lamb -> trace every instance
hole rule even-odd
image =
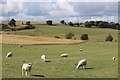
[[[113,57],[112,60],[115,60],[117,58]]]
[[[83,68],[86,69],[87,62],[86,59],[83,59],[79,61],[76,67],[78,70],[81,66],[83,70]]]
[[[46,62],[46,55],[42,55],[41,58],[42,62]]]
[[[6,58],[11,58],[13,56],[12,52],[8,52],[6,56]]]
[[[32,64],[30,63],[24,63],[22,66],[22,75],[26,74],[25,75],[25,76],[29,76],[29,72],[30,72],[32,68]]]
[[[64,57],[68,57],[68,54],[61,54],[61,58]]]

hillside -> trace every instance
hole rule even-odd
[[[50,37],[54,38],[55,36],[59,36],[61,38],[65,38],[66,34],[70,32],[74,34],[77,40],[80,40],[80,36],[83,34],[88,34],[89,38],[89,41],[104,41],[106,36],[109,34],[111,34],[113,36],[114,40],[114,41],[118,40],[118,30],[110,29],[93,28],[77,27],[61,26],[57,26],[41,25],[35,25],[36,27],[35,29],[29,30],[14,31],[10,32],[9,31],[7,32],[3,32],[3,34],[7,34],[10,33],[8,34],[22,35],[37,36]]]
[[[90,28],[81,27],[77,27],[63,26],[65,25],[59,26],[53,26],[37,24],[35,29],[28,30],[8,31],[2,31],[2,36],[3,44],[12,44],[10,45],[2,45],[2,77],[5,78],[117,78],[118,76],[118,31],[113,29]],[[31,73],[30,71],[30,76],[26,77],[21,75],[21,65],[26,62],[31,62],[33,65]],[[76,64],[77,64],[79,60],[83,59],[83,58],[87,60],[88,62],[85,70],[80,70],[76,69]],[[85,42],[86,43],[81,43],[80,37],[81,35],[86,33],[89,36],[89,40]],[[114,37],[113,42],[105,42],[105,39],[108,34],[110,34]],[[49,62],[43,63],[40,58],[44,53],[51,62]],[[75,36],[70,40],[66,40],[65,38],[67,33],[69,33],[69,32],[73,33]],[[13,52],[13,57],[10,59],[6,59],[6,55],[9,51]],[[60,55],[66,53],[64,54],[68,54],[68,58],[61,58]],[[83,51],[79,51],[81,47],[83,47]],[[116,57],[116,59],[112,61],[112,57]],[[18,46],[18,44],[22,44],[23,46],[22,47]],[[55,38],[55,36],[61,37],[59,39]],[[75,45],[65,45],[67,44],[73,44]],[[74,44],[75,43],[80,43],[82,44]],[[45,77],[41,77],[42,74]],[[51,45],[51,44],[55,44],[56,45]],[[69,73],[69,75],[67,74],[65,73]],[[43,45],[44,44],[46,44],[48,45]],[[76,39],[76,40],[73,39],[77,38]],[[41,44],[42,44],[42,45],[38,45]]]

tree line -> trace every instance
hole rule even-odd
[[[74,27],[80,27],[78,26],[83,25],[87,28],[94,28],[92,27],[101,28],[108,28],[120,30],[120,24],[118,23],[113,22],[99,21],[87,21],[83,23],[77,23],[69,22],[67,23],[63,20],[61,20],[60,23],[66,25],[68,25]]]
[[[87,28],[94,28],[92,27],[100,28],[108,28],[113,29],[120,30],[120,24],[118,23],[113,22],[99,21],[87,21],[83,23],[78,23],[68,22],[68,24],[65,20],[61,20],[60,23],[60,24],[69,26],[74,27],[80,27],[81,25],[86,27]],[[19,28],[16,27],[16,22],[18,22],[14,19],[12,19],[7,23],[9,24],[2,24],[2,30],[10,29],[15,30],[31,29],[34,29],[36,27],[30,24],[32,23],[29,21],[25,22],[27,23],[22,23],[22,26]],[[53,25],[53,21],[51,20],[47,20],[46,23],[48,25]],[[11,28],[12,27],[14,28]]]
[[[84,23],[85,27],[90,28],[92,28],[92,26],[95,26],[99,28],[108,28],[120,30],[120,24],[118,23],[111,22],[101,21],[87,21]]]

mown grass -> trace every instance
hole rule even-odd
[[[23,63],[27,62],[31,62],[33,65],[32,71],[30,73],[31,76],[27,77],[30,78],[35,78],[37,77],[31,75],[44,75],[46,79],[47,78],[117,78],[118,76],[118,43],[114,41],[112,42],[104,42],[105,36],[109,34],[110,34],[117,40],[117,30],[107,29],[91,28],[93,29],[85,28],[75,28],[59,26],[53,26],[41,25],[37,25],[36,29],[32,30],[19,31],[13,32],[9,32],[12,34],[30,35],[45,36],[53,37],[56,35],[62,38],[65,38],[66,33],[71,32],[75,34],[78,40],[80,36],[80,35],[84,33],[88,33],[89,37],[89,39],[87,42],[79,44],[71,45],[49,45],[29,46],[23,46],[22,48],[18,46],[10,45],[3,45],[2,58],[2,74],[3,78],[25,78],[25,76],[22,76],[21,73],[21,67]],[[87,67],[89,69],[83,70],[77,70],[75,64],[80,60],[84,58],[86,58],[88,62]],[[40,59],[40,58],[42,54],[45,54],[50,61],[51,59],[51,62],[46,63],[42,63]],[[9,59],[6,59],[5,57],[7,53],[7,52],[12,51],[13,53],[13,58]],[[69,55],[68,58],[64,59],[60,58],[60,55],[64,53],[66,53]],[[84,46],[83,51],[79,51],[80,47],[80,46]],[[113,55],[114,56],[116,57],[116,60],[112,60]],[[102,41],[103,42],[98,42],[98,40]]]

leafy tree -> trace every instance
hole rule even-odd
[[[95,21],[90,21],[91,26],[94,26],[95,25]]]
[[[87,21],[84,23],[85,27],[90,28],[92,27],[90,26],[92,26],[90,22]]]
[[[65,24],[67,23],[63,20],[61,20],[60,22],[61,24]]]
[[[74,23],[73,26],[77,25],[75,26],[79,27],[80,24],[78,23]]]
[[[11,26],[16,26],[16,20],[14,19],[12,19],[7,23]]]
[[[73,23],[71,22],[69,22],[68,25],[73,26]]]
[[[98,25],[100,28],[110,28],[109,23],[107,22],[103,22]]]
[[[115,29],[120,30],[120,24],[118,23],[115,24]]]
[[[94,24],[96,26],[100,25],[99,24],[103,22],[104,21],[95,21]]]
[[[114,22],[110,22],[109,24],[110,28],[115,29],[116,29],[115,23]]]

